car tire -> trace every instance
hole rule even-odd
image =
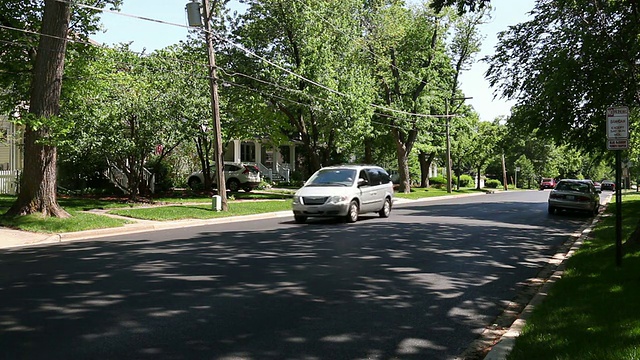
[[[388,198],[386,198],[384,202],[384,204],[382,208],[378,213],[381,218],[387,218],[390,216],[391,208],[391,200]]]
[[[552,206],[548,206],[548,213],[552,215],[555,214],[556,210],[556,208]]]
[[[349,206],[346,217],[345,218],[346,222],[351,223],[353,223],[357,221],[359,216],[359,207],[357,201],[353,200],[349,205]]]
[[[192,189],[193,189],[200,184],[201,184],[201,180],[199,178],[195,177],[192,177],[188,179],[188,186]]]
[[[305,223],[307,219],[307,216],[299,215],[294,215],[294,221],[299,224]]]
[[[593,215],[596,216],[598,215],[600,206],[599,203],[596,203],[592,212]]]
[[[239,190],[240,186],[240,182],[236,179],[229,179],[227,183],[227,189],[231,191],[232,192],[236,192]]]

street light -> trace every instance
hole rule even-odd
[[[450,137],[450,129],[449,106],[449,99],[453,104],[453,101],[460,100],[472,99],[472,97],[454,97],[450,98],[445,98],[445,104],[446,126],[446,165],[447,187],[447,193],[452,193],[452,177],[451,160]]]

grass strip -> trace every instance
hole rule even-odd
[[[512,360],[527,359],[594,359],[603,360],[640,359],[640,306],[636,303],[640,297],[640,246],[636,244],[625,244],[622,266],[617,268],[615,260],[615,203],[611,203],[602,219],[582,246],[567,262],[564,274],[552,287],[548,295],[540,305],[535,308],[508,358]],[[622,201],[623,241],[635,230],[640,214],[640,194],[626,194]]]
[[[274,200],[276,201],[241,201],[228,203],[229,211],[213,212],[211,204],[204,205],[174,205],[127,209],[117,209],[111,210],[107,213],[139,219],[159,221],[166,221],[186,219],[208,219],[244,215],[291,210],[291,201]]]
[[[487,192],[484,190],[478,190],[474,188],[462,188],[459,190],[452,190],[451,194],[447,193],[447,189],[433,188],[412,188],[410,193],[406,193],[396,192],[394,195],[395,197],[414,200],[425,198],[436,197],[450,195],[470,194],[474,193],[483,192]]]

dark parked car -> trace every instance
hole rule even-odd
[[[591,181],[571,179],[564,179],[559,181],[549,195],[548,204],[548,210],[549,214],[553,214],[560,210],[576,210],[589,212],[594,215],[598,214],[600,206],[600,199],[599,194]]]
[[[615,184],[613,181],[607,180],[603,180],[601,183],[601,189],[604,190],[608,190],[615,191]]]

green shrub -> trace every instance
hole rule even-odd
[[[462,187],[470,187],[474,185],[475,183],[473,177],[469,176],[471,175],[464,174],[460,176],[460,181],[459,186]],[[457,176],[454,181],[457,183],[458,179],[457,178]]]
[[[500,181],[495,179],[489,179],[485,181],[485,187],[495,189],[502,186],[502,185]]]
[[[165,192],[174,187],[173,179],[171,177],[171,166],[168,162],[164,161],[160,161],[160,157],[156,156],[151,159],[147,162],[146,167],[154,174],[155,178],[155,192]]]
[[[444,176],[440,175],[438,176],[429,178],[429,182],[431,186],[436,186],[436,187],[440,185],[445,185],[447,184],[447,180]]]

